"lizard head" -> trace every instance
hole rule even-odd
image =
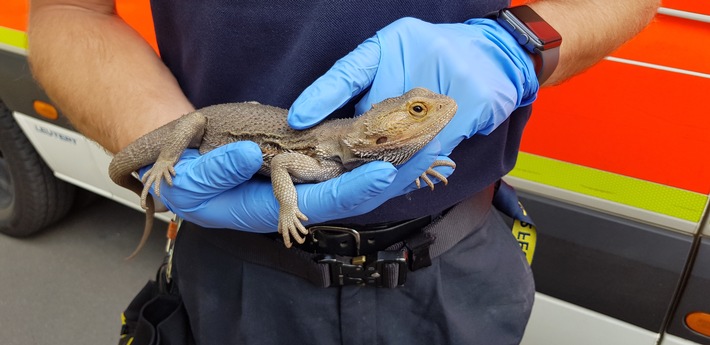
[[[384,160],[396,165],[404,163],[434,138],[453,117],[457,109],[455,101],[450,97],[422,88],[414,88],[401,96],[387,99],[374,105],[371,109],[359,117],[354,124],[354,128],[346,136],[343,141],[356,160],[364,161],[379,160]]]

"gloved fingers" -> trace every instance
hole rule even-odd
[[[296,185],[299,210],[308,217],[310,224],[360,215],[373,209],[391,198],[413,190],[413,181],[430,167],[435,160],[447,158],[437,155],[440,148],[439,142],[435,141],[423,149],[398,169],[386,162],[379,161],[371,162],[335,178],[320,183]],[[213,228],[230,228],[253,232],[275,232],[278,226],[280,206],[273,194],[273,190],[270,179],[256,177],[235,187],[208,198],[195,198],[192,202],[185,204],[183,200],[190,197],[176,198],[166,198],[164,202],[168,208],[185,219],[203,226]],[[446,175],[451,172],[443,169],[442,174]]]
[[[187,149],[175,166],[175,175],[170,186],[161,183],[161,188],[150,189],[151,193],[160,197],[161,201],[171,210],[194,208],[210,198],[247,181],[258,171],[262,161],[261,151],[255,143],[246,141],[228,144],[217,148],[201,156],[195,149]],[[151,167],[146,167],[140,170],[140,174],[146,174]],[[160,190],[159,194],[154,192]]]
[[[175,184],[189,182],[191,190],[203,193],[217,193],[236,186],[250,179],[258,171],[262,164],[262,152],[256,143],[248,141],[241,141],[222,146],[197,157],[183,165],[177,164],[176,169]]]
[[[340,108],[357,95],[370,86],[378,68],[380,55],[379,39],[375,36],[365,41],[344,57],[339,60],[325,73],[304,90],[289,109],[288,122],[293,129],[303,129],[311,127],[323,120],[334,111]]]
[[[441,146],[437,140],[433,140],[411,158],[404,164],[398,167],[396,177],[388,188],[380,194],[360,204],[353,212],[359,215],[370,211],[378,207],[388,200],[407,193],[417,189],[414,181],[430,168],[433,162],[440,158],[439,153]],[[441,173],[446,174],[450,172],[442,168]]]
[[[396,175],[397,169],[389,163],[377,161],[366,164],[331,180],[313,184],[296,184],[299,209],[309,220],[310,224],[362,214],[352,212],[359,205],[383,193],[389,186]],[[247,231],[264,233],[277,231],[280,207],[273,193],[273,189],[268,179],[256,178],[207,200],[193,208],[179,210],[179,215],[199,225],[214,228],[232,228]]]
[[[386,193],[396,177],[398,170],[390,163],[379,161],[374,161],[359,167],[336,178],[316,184],[301,184],[296,186],[299,198],[299,208],[308,216],[310,224],[318,223],[330,220],[350,217],[362,214],[362,212],[352,212],[360,205],[374,198],[379,197]]]
[[[180,196],[172,195],[165,197],[165,192],[160,199],[168,209],[186,221],[208,228],[231,228],[254,232],[253,228],[261,228],[261,232],[267,232],[276,231],[276,221],[278,217],[278,208],[270,212],[268,204],[258,202],[248,203],[253,207],[258,208],[262,215],[269,214],[274,217],[264,216],[271,222],[266,225],[250,227],[248,222],[238,211],[240,205],[248,212],[252,210],[241,203],[240,198],[245,199],[241,194],[250,193],[257,201],[260,196],[271,192],[270,183],[259,179],[246,182],[236,187],[215,195],[208,197],[190,194],[186,192],[176,193]]]
[[[226,228],[237,229],[250,232],[268,233],[277,231],[279,216],[279,205],[273,194],[273,189],[269,178],[256,177],[236,187],[225,191],[190,208],[181,210],[184,214],[184,218],[199,225],[210,228]]]
[[[494,60],[505,61],[508,63],[496,66],[508,77],[510,81],[516,84],[518,96],[516,102],[516,106],[526,106],[532,103],[537,97],[537,93],[540,87],[536,74],[533,59],[529,52],[526,51],[513,36],[508,33],[502,26],[493,20],[481,18],[473,18],[464,22],[470,29],[475,28],[490,42],[495,54]]]

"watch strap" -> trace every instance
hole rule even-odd
[[[495,20],[516,39],[518,43],[531,53],[535,64],[535,70],[539,83],[542,84],[550,77],[556,68],[559,61],[559,49],[562,39],[559,33],[550,25],[541,18],[533,9],[528,6],[523,5],[504,9],[490,14],[485,17]]]
[[[541,85],[548,80],[555,70],[558,64],[559,60],[559,48],[553,48],[555,49],[542,50],[538,50],[532,54],[535,65],[535,71],[538,78],[539,84]]]

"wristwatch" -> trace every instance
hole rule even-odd
[[[559,33],[550,25],[546,22],[531,8],[523,5],[504,9],[487,15],[486,17],[495,20],[505,29],[527,50],[532,54],[539,83],[542,84],[549,78],[554,71],[558,63],[559,55],[559,49],[562,39]]]

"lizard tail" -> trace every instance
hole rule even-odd
[[[146,243],[151,233],[154,221],[155,208],[155,204],[152,195],[148,195],[147,200],[147,206],[145,210],[146,218],[145,225],[142,236],[139,243],[136,248],[125,260],[130,260],[134,258],[142,249]]]

